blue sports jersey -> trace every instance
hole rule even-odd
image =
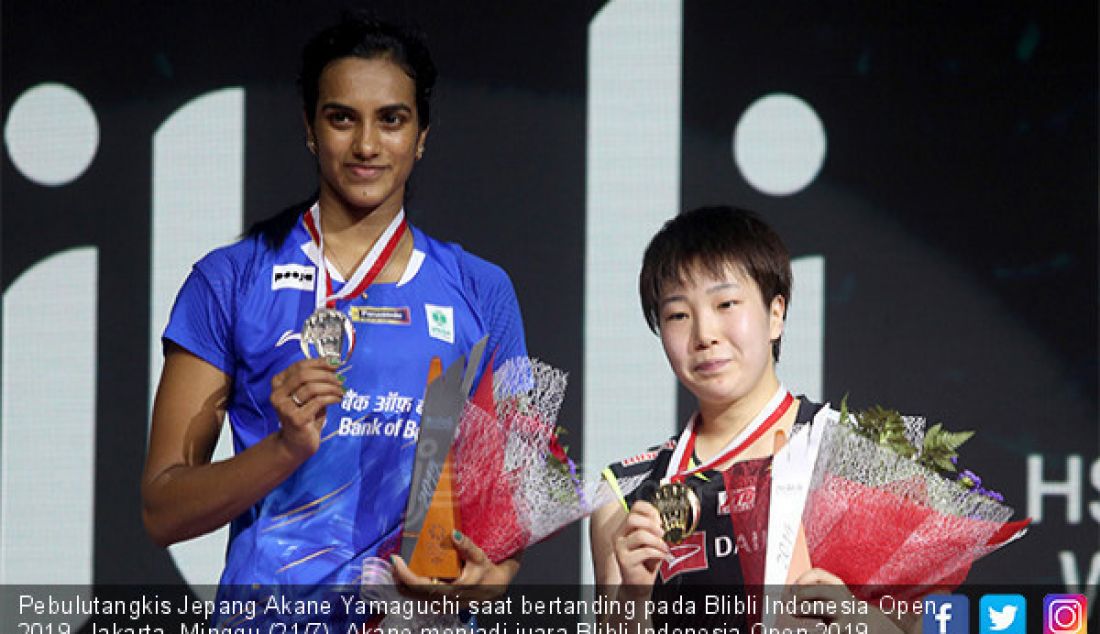
[[[513,287],[503,269],[463,251],[458,245],[438,242],[413,227],[414,252],[401,282],[373,284],[365,293],[336,306],[351,317],[356,336],[354,352],[347,364],[344,401],[328,408],[320,448],[299,469],[245,513],[233,521],[222,584],[260,584],[268,587],[358,583],[365,559],[386,556],[398,549],[430,359],[438,355],[446,368],[489,334],[488,352],[496,351],[497,362],[526,354],[520,314]],[[321,257],[301,221],[279,248],[271,249],[256,235],[210,253],[197,263],[177,297],[164,337],[225,372],[233,381],[228,411],[237,453],[279,429],[279,420],[269,400],[272,377],[304,357],[298,341],[287,337],[298,332],[315,307],[314,286]]]

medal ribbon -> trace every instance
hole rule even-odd
[[[691,457],[693,453],[697,435],[695,429],[698,416],[694,417],[681,434],[669,465],[669,470],[665,479],[675,483],[684,481],[689,477],[712,468],[716,465],[730,461],[757,440],[786,414],[794,400],[793,395],[781,384],[771,399],[749,424],[728,443],[718,455],[707,462],[689,471]],[[672,473],[673,465],[679,465]]]
[[[334,293],[325,255],[322,233],[320,229],[319,203],[315,203],[303,216],[303,222],[318,249],[320,263],[316,288],[316,307],[336,308],[336,302],[355,297],[365,291],[385,267],[407,229],[404,209],[400,210],[383,232],[359,265],[355,272],[339,293]]]

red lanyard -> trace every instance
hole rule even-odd
[[[788,391],[779,404],[744,440],[725,451],[715,458],[689,471],[690,461],[693,454],[696,440],[695,426],[697,418],[693,418],[677,472],[668,479],[673,482],[681,482],[694,475],[730,461],[755,442],[781,419],[789,409],[794,400],[793,396]]]
[[[407,229],[407,225],[403,209],[395,216],[339,293],[333,293],[331,279],[328,273],[324,252],[323,235],[319,228],[319,207],[316,203],[303,217],[303,221],[319,251],[319,266],[316,304],[318,308],[323,305],[329,308],[335,308],[337,301],[356,297],[366,290],[387,264]]]

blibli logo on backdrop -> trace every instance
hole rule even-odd
[[[429,336],[452,344],[454,343],[454,324],[453,307],[449,306],[437,306],[429,304],[425,304],[428,332]]]
[[[964,595],[931,595],[925,599],[925,609],[922,624],[922,634],[969,634],[969,599]]]
[[[1026,600],[1022,595],[1014,594],[993,594],[983,596],[980,601],[979,616],[980,634],[1000,633],[1005,634],[1026,634]]]

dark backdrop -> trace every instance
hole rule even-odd
[[[668,164],[682,173],[681,209],[719,201],[756,209],[778,228],[795,254],[825,256],[824,395],[835,400],[849,391],[856,406],[879,402],[981,432],[966,450],[967,461],[1013,501],[1019,515],[1042,508],[1043,518],[1024,541],[982,561],[971,574],[974,581],[1065,583],[1096,579],[1100,480],[1097,423],[1097,10],[1094,3],[857,3],[829,7],[687,2],[683,14],[682,153]],[[62,187],[44,187],[24,177],[5,152],[3,167],[2,286],[5,291],[36,263],[68,247],[93,245],[99,253],[94,568],[96,583],[180,580],[169,554],[149,543],[140,525],[138,485],[147,421],[147,332],[164,327],[148,318],[152,136],[173,111],[200,94],[235,85],[245,90],[244,213],[246,225],[311,194],[316,179],[304,142],[293,78],[303,40],[339,15],[340,2],[104,3],[10,1],[3,4],[3,111],[35,84],[58,81],[79,91],[95,110],[100,130],[99,150],[86,173]],[[382,16],[416,20],[427,32],[441,74],[427,155],[414,176],[410,211],[417,225],[502,265],[512,276],[523,307],[531,353],[572,372],[564,415],[575,454],[582,457],[587,27],[603,3],[412,2],[376,6]],[[812,104],[827,130],[828,155],[816,180],[794,196],[768,196],[751,187],[731,162],[730,137],[737,115],[761,94],[791,92]],[[573,528],[532,550],[520,579],[569,581],[579,578],[578,531]],[[1036,480],[1028,481],[1028,460],[1042,460],[1042,479],[1076,481],[1077,496],[1037,495]]]

